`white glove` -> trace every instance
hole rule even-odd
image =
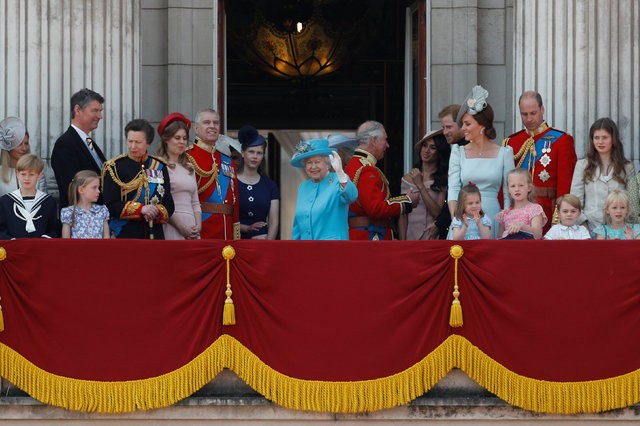
[[[329,154],[330,163],[336,174],[340,183],[346,184],[348,180],[348,177],[344,171],[343,171],[341,158],[337,152],[333,152]]]

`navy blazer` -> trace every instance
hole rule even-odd
[[[65,133],[58,138],[54,145],[51,157],[51,165],[54,172],[58,187],[60,196],[60,209],[69,205],[68,196],[68,188],[71,181],[76,173],[81,170],[93,170],[100,176],[101,170],[96,163],[86,144],[74,128],[70,125]],[[95,148],[98,156],[102,162],[106,161],[104,154],[95,143]],[[102,204],[102,193],[97,203]]]

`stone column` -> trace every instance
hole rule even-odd
[[[535,89],[541,93],[545,106],[546,118],[550,125],[569,132],[574,136],[579,159],[584,156],[588,142],[589,127],[597,118],[608,116],[618,123],[625,149],[625,155],[637,161],[640,156],[638,142],[640,131],[640,67],[637,62],[640,55],[640,33],[637,26],[640,21],[640,6],[637,0],[595,0],[587,2],[582,0],[523,0],[514,2],[514,103],[522,90]],[[519,118],[514,115],[514,127],[520,128]]]
[[[120,154],[124,146],[122,132],[125,122],[139,114],[139,0],[126,1],[108,0],[86,0],[79,2],[52,0],[43,2],[0,0],[0,53],[0,117],[15,115],[24,119],[31,136],[31,151],[48,160],[56,139],[69,125],[71,116],[69,101],[72,93],[86,86],[102,94],[106,100],[103,120],[94,134],[95,140],[102,146],[107,157]]]

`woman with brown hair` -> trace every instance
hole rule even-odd
[[[464,146],[453,145],[449,164],[448,195],[448,202],[450,211],[453,215],[461,187],[469,183],[474,183],[480,191],[482,200],[482,209],[492,221],[492,237],[496,239],[497,229],[495,221],[495,215],[502,210],[498,198],[498,193],[502,186],[506,209],[508,205],[508,195],[506,183],[506,177],[509,171],[514,169],[513,151],[510,146],[502,147],[493,141],[496,136],[496,131],[493,125],[494,112],[492,108],[486,101],[489,92],[480,86],[475,86],[462,105],[458,118],[465,138],[469,143]]]

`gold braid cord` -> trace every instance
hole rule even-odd
[[[120,187],[121,193],[121,200],[126,201],[127,195],[135,190],[137,191],[133,199],[137,200],[140,196],[143,187],[146,191],[145,193],[147,199],[149,191],[147,177],[144,167],[139,171],[133,179],[128,182],[123,182],[117,174],[115,166],[115,160],[123,157],[118,157],[108,161],[105,165],[105,172],[108,172],[114,182]],[[103,188],[104,186],[104,172],[103,174]]]
[[[535,146],[535,142],[533,137],[529,137],[522,146],[518,152],[514,155],[514,159],[517,163],[515,168],[520,168],[526,157],[526,155],[529,151],[531,154],[531,158],[535,160],[536,155]]]
[[[209,178],[204,185],[198,185],[198,192],[199,194],[203,192],[215,182],[218,178],[219,170],[214,157],[212,156],[213,162],[211,170],[207,171],[201,168],[196,161],[191,155],[186,155],[189,162],[193,167],[196,173],[199,178],[198,180]]]

